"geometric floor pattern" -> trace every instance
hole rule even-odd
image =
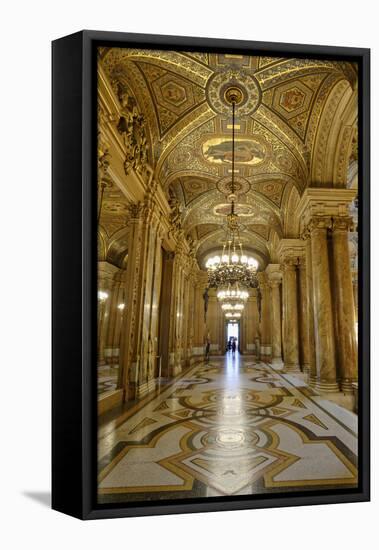
[[[209,364],[198,364],[168,385],[163,385],[111,424],[104,427],[99,431],[98,454],[98,503],[107,503],[215,496],[257,494],[261,493],[357,486],[357,416],[320,396],[295,375],[278,373],[269,364],[255,363],[251,359],[229,353],[225,358],[211,359]]]
[[[115,390],[117,386],[118,370],[117,368],[107,366],[103,366],[98,368],[97,389],[98,395],[104,394],[106,392]]]

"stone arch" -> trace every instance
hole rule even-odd
[[[106,257],[107,247],[107,237],[105,231],[103,227],[99,225],[98,227],[97,238],[97,247],[98,261],[104,261]]]
[[[354,123],[357,111],[357,92],[346,79],[341,79],[335,83],[329,94],[322,111],[315,137],[313,149],[311,154],[310,175],[310,185],[317,187],[341,187],[346,186],[347,162],[347,153],[354,134]]]

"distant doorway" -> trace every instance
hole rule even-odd
[[[237,351],[238,350],[239,344],[239,323],[237,322],[233,322],[229,321],[227,324],[227,350],[231,350],[232,349],[231,344],[234,338],[235,341]]]

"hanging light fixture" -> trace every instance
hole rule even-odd
[[[243,252],[238,217],[235,207],[237,198],[235,184],[235,106],[242,101],[242,92],[236,87],[229,87],[225,93],[225,99],[232,105],[232,164],[230,192],[227,198],[231,205],[229,213],[226,217],[226,237],[222,252],[218,255],[208,258],[206,265],[208,272],[208,283],[209,287],[218,289],[217,297],[220,301],[228,303],[222,305],[227,317],[240,317],[243,309],[243,304],[249,296],[248,288],[258,288],[257,274],[258,264],[257,260]],[[238,305],[239,314],[229,308],[236,308]]]

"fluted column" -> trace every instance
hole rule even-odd
[[[272,352],[272,365],[279,369],[283,367],[282,350],[282,334],[281,319],[280,296],[281,273],[276,273],[271,275],[270,279],[271,297],[271,330]]]
[[[126,315],[126,311],[125,296],[124,297],[125,291],[124,285],[122,279],[124,276],[124,271],[121,276],[121,282],[118,289],[118,300],[117,313],[114,333],[113,346],[114,351],[113,358],[113,362],[119,365],[120,361],[120,338],[124,321]]]
[[[335,299],[337,318],[338,334],[339,336],[336,344],[338,351],[341,389],[346,392],[352,392],[352,382],[356,381],[357,377],[357,347],[355,325],[354,298],[350,262],[350,258],[348,240],[348,233],[352,219],[345,217],[333,219],[332,232],[333,254],[335,285],[336,294]]]
[[[105,350],[105,345],[110,305],[111,300],[110,297],[110,290],[103,284],[105,283],[100,283],[103,292],[107,294],[107,297],[99,299],[98,304],[98,365],[106,365]]]
[[[108,363],[113,364],[117,362],[117,359],[114,354],[114,349],[115,331],[117,319],[119,299],[119,293],[120,283],[118,280],[114,280],[110,298],[109,318],[108,323],[106,338],[105,348],[104,352]]]
[[[100,261],[98,264],[98,326],[98,364],[103,365],[109,362],[110,364],[110,359],[108,347],[108,337],[109,327],[112,321],[112,306],[114,302],[115,290],[115,284],[114,277],[118,270],[115,266],[105,261]]]
[[[152,352],[152,344],[150,335],[151,293],[153,286],[157,231],[157,225],[153,220],[153,213],[154,205],[147,201],[142,205],[134,205],[130,207],[131,215],[129,222],[130,232],[127,269],[125,285],[127,306],[126,313],[126,321],[123,328],[120,349],[120,364],[119,387],[123,387],[125,391],[125,399],[134,399],[141,396],[143,392],[151,390],[148,384],[149,358]]]
[[[333,317],[327,240],[327,230],[330,225],[330,218],[314,216],[310,221],[309,228],[311,239],[312,265],[313,293],[315,344],[317,376],[316,388],[321,391],[328,392],[338,391],[338,385],[336,381],[336,372],[335,349]]]
[[[358,274],[355,270],[352,274],[353,295],[354,297],[355,317],[355,319],[356,323],[358,320],[358,306],[359,308],[358,301]]]
[[[315,349],[315,339],[314,316],[313,289],[312,259],[311,240],[309,231],[304,232],[305,244],[306,272],[306,287],[307,293],[308,315],[308,326],[309,366],[309,384],[314,387],[317,383],[317,373]]]
[[[309,373],[310,369],[310,358],[309,335],[309,310],[307,285],[306,261],[305,257],[301,257],[298,264],[299,302],[299,334],[300,352],[299,354],[301,369],[304,373]]]
[[[270,299],[270,291],[268,283],[267,274],[261,271],[258,275],[259,284],[261,295],[261,305],[260,334],[260,358],[266,361],[270,361],[272,352],[271,347],[271,329],[270,322],[271,324]]]
[[[283,322],[284,352],[284,366],[287,371],[299,371],[299,350],[298,327],[297,287],[296,259],[288,258],[283,261],[284,272],[283,277]]]

